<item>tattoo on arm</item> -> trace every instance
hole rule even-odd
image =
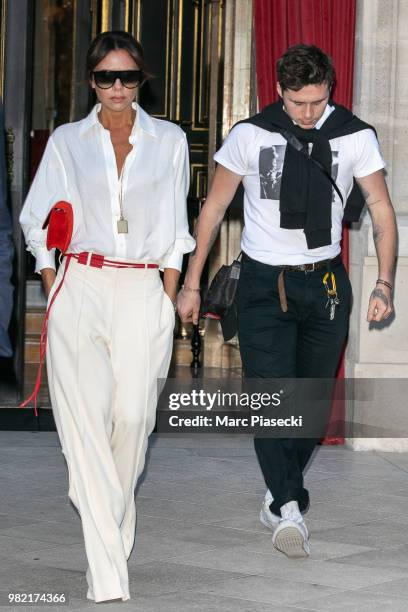
[[[370,192],[360,185],[360,188],[364,198],[365,202],[368,207],[372,206],[377,203],[381,201],[380,199],[370,202],[368,201],[370,197]]]
[[[365,188],[360,185],[360,188],[362,193],[365,200],[366,202],[367,200],[370,195],[370,194]]]
[[[383,228],[378,224],[373,224],[373,238],[375,243],[377,243],[381,240],[385,233]]]
[[[211,233],[210,238],[208,242],[206,252],[207,256],[212,247],[218,234],[222,221],[221,219],[214,227]],[[196,255],[197,249],[197,244],[191,253],[190,252],[189,259],[193,259]],[[197,239],[198,231],[198,223],[193,234],[193,236],[195,240]]]
[[[388,309],[389,303],[389,301],[387,297],[384,293],[380,288],[376,288],[372,291],[371,296],[371,298],[379,298],[385,305]]]

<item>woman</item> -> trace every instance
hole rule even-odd
[[[54,417],[69,472],[69,496],[81,516],[89,566],[87,572],[88,598],[97,601],[129,598],[127,563],[133,545],[136,519],[134,491],[138,477],[143,469],[148,436],[154,428],[158,378],[166,377],[171,356],[176,292],[183,254],[194,249],[194,241],[188,232],[186,205],[189,171],[185,133],[172,123],[151,118],[134,101],[137,88],[146,78],[142,47],[132,36],[124,32],[104,32],[93,41],[87,55],[89,78],[99,102],[85,119],[58,127],[52,134],[20,217],[28,248],[36,258],[36,272],[40,272],[49,301],[63,274],[67,259],[70,263],[64,282],[49,314],[47,350],[47,372]],[[65,258],[56,275],[54,253],[46,249],[46,233],[42,225],[50,209],[59,199],[71,202],[74,214],[73,233],[69,251],[73,256]],[[158,269],[164,269],[164,290]],[[125,267],[143,263],[143,267]]]

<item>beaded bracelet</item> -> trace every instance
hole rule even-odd
[[[378,278],[376,282],[378,283],[376,284],[382,284],[386,286],[391,290],[393,289],[393,288],[392,284],[387,281],[384,280],[380,278]]]

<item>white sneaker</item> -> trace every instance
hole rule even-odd
[[[296,520],[284,518],[280,521],[273,534],[272,539],[273,544],[276,549],[283,553],[289,558],[301,558],[308,557],[310,553],[310,547],[307,527],[303,520]]]
[[[269,507],[273,500],[273,496],[268,489],[265,495],[262,505],[259,517],[262,524],[273,531],[278,527],[281,517],[271,512]]]

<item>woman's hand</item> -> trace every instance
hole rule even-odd
[[[44,291],[47,298],[48,299],[51,288],[56,278],[56,271],[52,268],[45,268],[41,270],[41,273]]]

